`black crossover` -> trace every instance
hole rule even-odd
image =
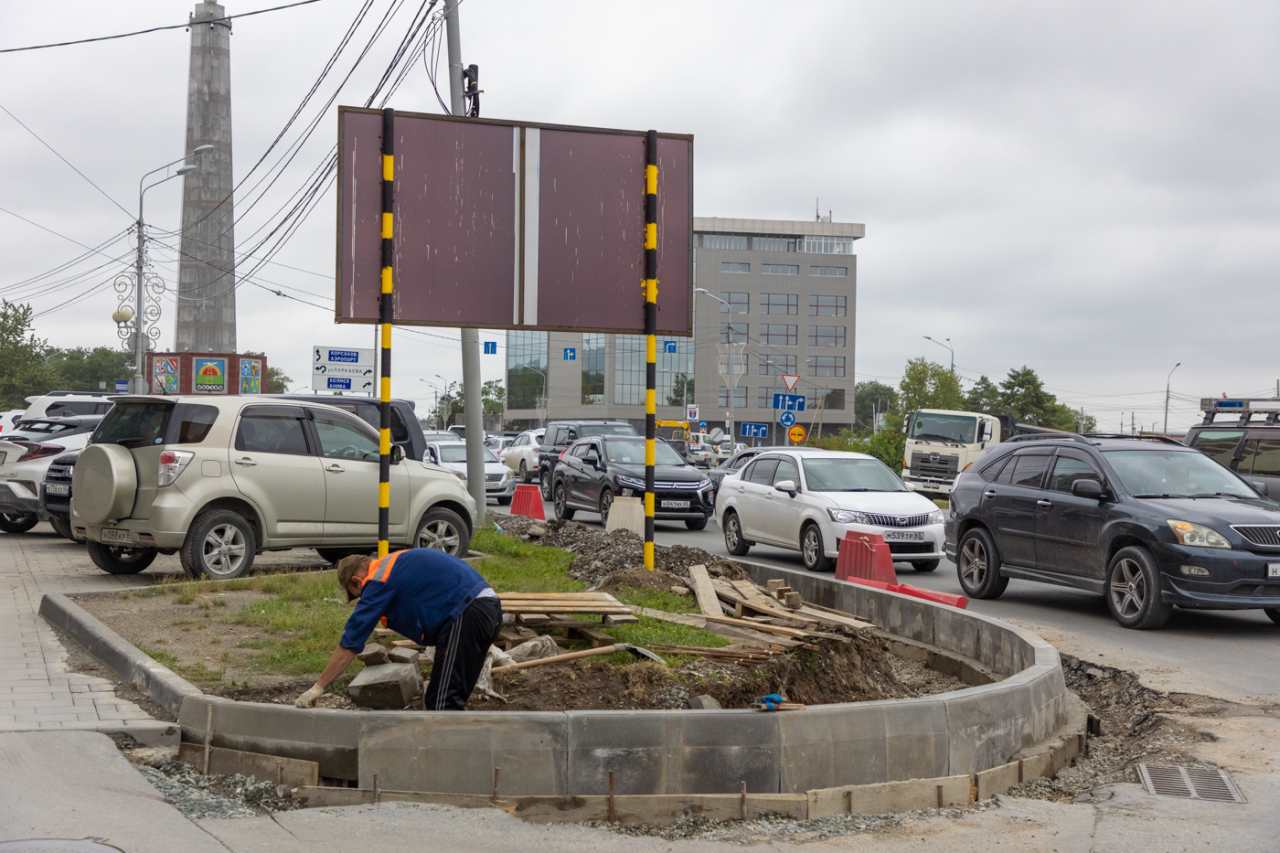
[[[553,483],[553,503],[556,517],[571,520],[577,510],[599,513],[605,524],[615,497],[641,496],[645,493],[645,439],[632,436],[593,436],[576,442],[567,449],[555,469]],[[710,479],[702,472],[686,462],[664,440],[656,440],[655,447],[654,519],[663,520],[683,520],[691,530],[703,530],[714,511],[714,488]]]
[[[1030,436],[998,445],[957,478],[950,499],[946,550],[956,564],[961,586],[969,597],[987,599],[1001,596],[1011,578],[1045,582],[1104,594],[1112,615],[1125,628],[1157,628],[1169,618],[1173,607],[1208,609],[1260,609],[1280,624],[1280,505],[1266,498],[1266,484],[1251,484],[1204,454],[1167,439],[1142,440],[1117,437],[1063,436],[1050,439]]]

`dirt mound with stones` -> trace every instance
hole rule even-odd
[[[628,531],[606,532],[602,529],[571,521],[555,520],[544,522],[513,515],[501,522],[504,532],[531,540],[543,545],[573,552],[578,555],[567,572],[575,579],[603,587],[614,573],[644,567],[643,539]],[[732,579],[747,579],[746,573],[733,562],[700,549],[684,546],[660,547],[655,548],[655,569],[687,578],[690,565],[705,565],[712,576],[721,576]]]

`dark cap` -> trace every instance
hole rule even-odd
[[[359,572],[363,566],[372,560],[366,555],[353,555],[342,558],[337,564],[339,585],[347,595],[348,603],[359,597],[351,594],[348,588],[350,582]]]

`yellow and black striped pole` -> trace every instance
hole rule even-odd
[[[378,513],[378,557],[386,556],[389,551],[389,515],[391,360],[391,324],[393,316],[393,254],[394,144],[394,111],[388,108],[383,110],[382,156],[381,281],[380,311],[381,341],[380,438]]]
[[[657,132],[649,130],[646,141],[645,250],[645,282],[644,328],[647,350],[646,379],[646,404],[644,561],[646,570],[655,569],[654,544],[656,408],[656,335],[657,265]]]

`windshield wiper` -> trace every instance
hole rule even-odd
[[[934,434],[919,434],[913,438],[931,439],[944,442],[945,443],[960,443],[955,439]]]
[[[837,491],[846,492],[875,492],[886,491],[882,489],[876,489],[861,487],[857,488],[848,488],[840,489]]]
[[[1145,498],[1154,499],[1189,499],[1196,496],[1181,494],[1141,494],[1134,497],[1141,499]]]

